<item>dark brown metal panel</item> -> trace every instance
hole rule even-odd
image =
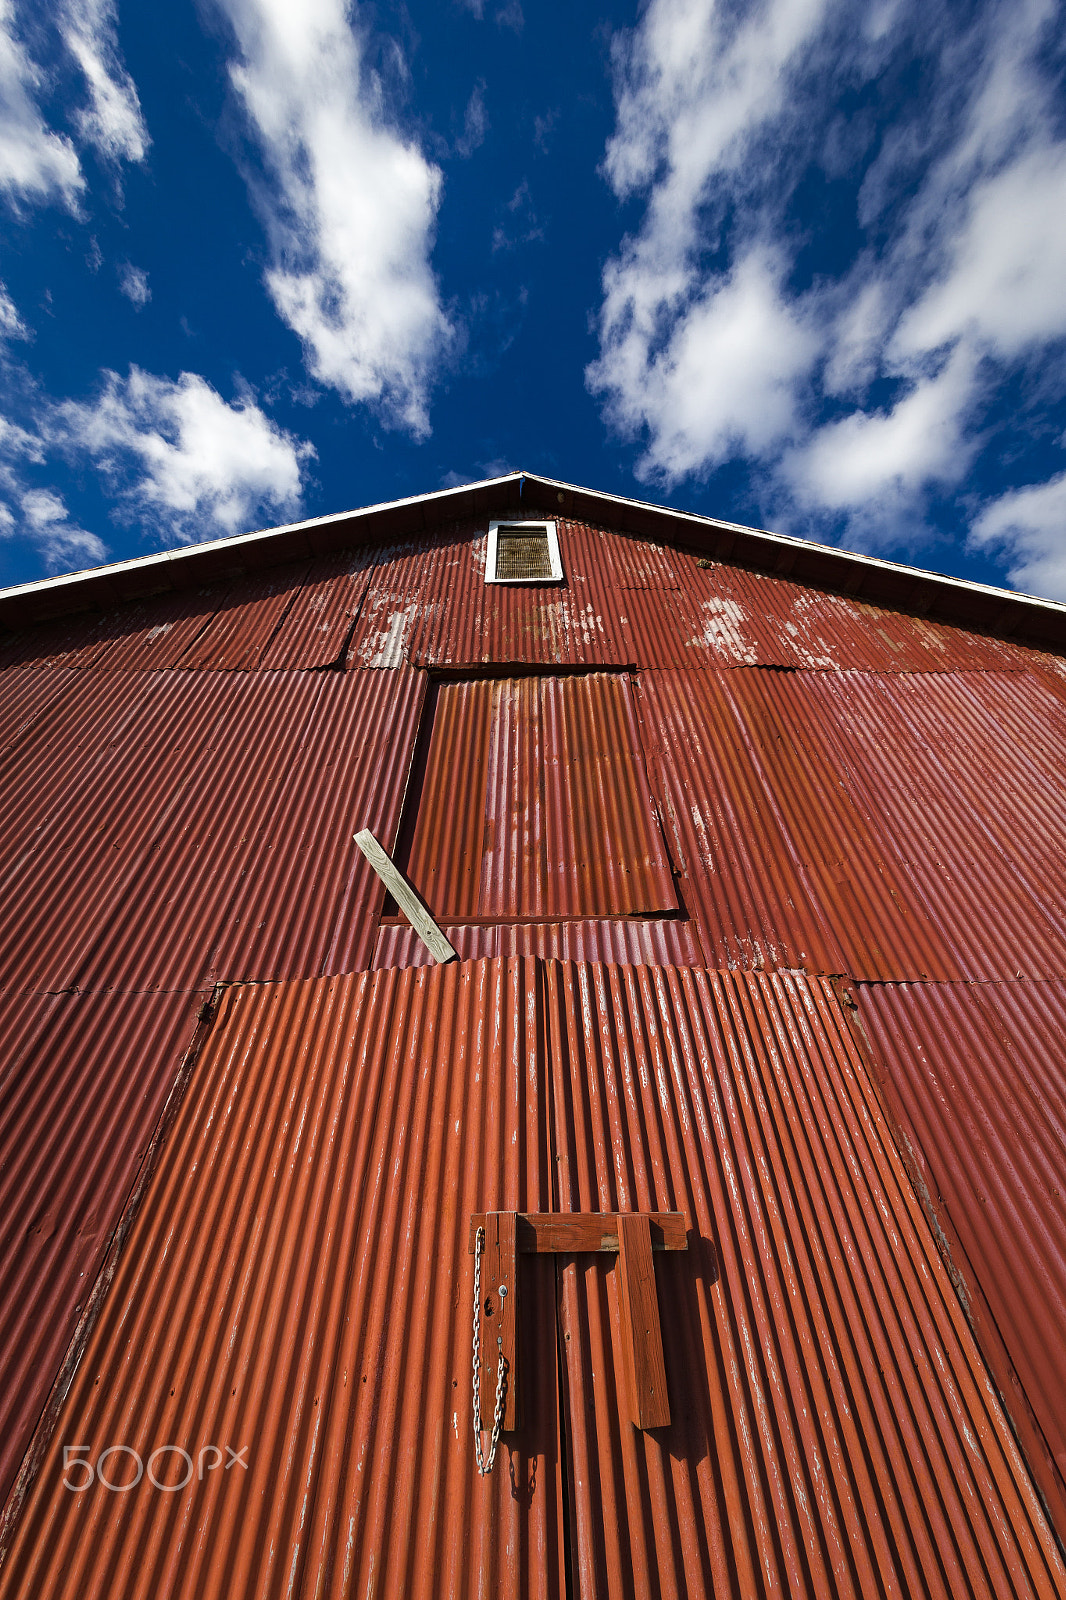
[[[630,691],[624,678],[596,674],[569,678],[531,677],[440,685],[413,842],[406,862],[410,877],[438,920],[614,916],[676,909],[672,876],[652,810]]]
[[[942,1227],[961,1245],[960,1288],[985,1336],[986,1353],[1042,1485],[1061,1517],[1066,1500],[1066,1367],[1062,1358],[1066,1317],[1066,984],[1061,982],[984,984],[851,986],[883,1092],[902,1129],[922,1190]]]
[[[316,1595],[560,1595],[564,1586],[553,1261],[546,1257],[522,1262],[522,1431],[504,1437],[492,1475],[481,1481],[474,1467],[470,1390],[473,1259],[467,1249],[472,1212],[548,1209],[547,1091],[540,1062],[542,1020],[532,964],[517,959],[237,989],[226,999],[139,1213],[0,1578],[0,1594],[90,1597]],[[80,1495],[63,1488],[63,1442],[85,1444],[90,1461],[118,1442],[149,1460],[156,1448],[181,1441],[195,1463],[188,1487],[169,1494],[144,1478],[125,1495],[99,1485]],[[156,1477],[173,1485],[185,1472],[174,1450],[153,1460]],[[114,1482],[133,1477],[133,1457],[113,1454],[104,1464]],[[244,1465],[226,1467],[225,1446],[243,1454]]]
[[[43,671],[33,667],[10,667],[0,672],[0,756],[21,740],[31,727],[61,695],[71,676],[69,669],[61,667]]]
[[[565,922],[445,925],[442,930],[462,960],[503,955],[535,955],[543,957],[657,965],[704,965],[703,957],[694,923],[664,919],[628,920],[591,919]],[[431,964],[433,957],[419,936],[407,925],[383,924],[378,933],[372,965],[373,970]]]
[[[263,669],[309,669],[333,664],[338,661],[369,585],[374,559],[369,552],[340,552],[320,557],[313,563],[276,632],[258,659],[257,665]]]
[[[582,1596],[931,1595],[1062,1595],[1066,1577],[1055,1541],[830,987],[795,977],[559,964],[547,968],[548,1024],[554,1074],[560,1211],[682,1209],[690,1224],[688,1252],[654,1258],[672,1424],[644,1432],[629,1423],[616,1270],[596,1256],[561,1263],[561,1304],[574,1528],[574,1591]]]
[[[0,1315],[0,1498],[6,1498],[92,1290],[137,1173],[193,1035],[200,995],[166,995],[20,997],[24,1023],[33,1021],[31,1033],[18,1048],[10,999],[3,1007],[5,1064],[0,1077],[0,1280],[5,1285]]]
[[[425,686],[422,676],[406,669],[388,674],[242,674],[228,715],[198,749],[179,800],[121,893],[82,968],[86,987],[183,988],[204,981],[311,975],[368,968],[385,890],[354,843],[354,833],[368,826],[389,850],[394,844]]]
[[[147,673],[90,675],[85,703],[72,704],[65,736],[51,729],[32,763],[12,783],[8,805],[2,983],[7,988],[182,988],[214,977],[303,975],[368,966],[383,890],[352,841],[355,830],[368,825],[391,847],[396,832],[424,689],[420,676],[406,670],[392,674]]]

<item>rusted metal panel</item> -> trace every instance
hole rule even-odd
[[[180,663],[182,667],[239,670],[255,666],[292,605],[309,570],[310,563],[305,562],[270,570],[244,579],[232,587],[220,609],[182,656]]]
[[[811,728],[774,712],[774,697],[788,692],[794,676],[711,671],[704,673],[649,672],[637,680],[650,778],[682,878],[681,891],[696,920],[711,965],[748,968],[799,967],[822,972],[856,972],[955,975],[950,956],[927,927],[903,873],[890,873],[862,815],[843,793],[832,769],[811,753]]]
[[[672,1425],[645,1433],[628,1424],[617,1274],[598,1257],[562,1265],[561,1305],[574,1543],[574,1593],[603,1600],[618,1595],[1062,1595],[1066,1578],[1057,1545],[830,987],[789,975],[721,974],[664,968],[549,965],[546,973],[560,1211],[685,1211],[690,1249],[654,1258]]]
[[[726,966],[795,966],[868,978],[1053,977],[1066,972],[1066,797],[1061,752],[1066,739],[1064,708],[1032,674],[1016,672],[909,674],[719,671],[642,674],[639,687],[652,783],[710,961]]]
[[[313,563],[276,632],[258,659],[257,665],[263,669],[310,669],[338,662],[369,585],[374,558],[369,552],[339,552],[319,558]]]
[[[82,749],[50,739],[9,806],[13,841],[5,853],[5,919],[0,973],[7,988],[181,988],[220,978],[306,975],[369,965],[382,890],[352,841],[363,825],[391,844],[396,831],[425,683],[407,669],[394,674],[143,673],[94,675],[96,728],[84,705],[71,708]]]
[[[640,741],[628,683],[618,676],[594,674],[567,678],[537,677],[472,681],[439,685],[416,826],[405,865],[411,880],[438,920],[617,916],[675,909],[677,904],[669,863],[656,825],[640,755]]]
[[[443,932],[463,960],[504,955],[535,955],[549,958],[606,961],[624,964],[635,962],[653,965],[705,965],[695,925],[691,922],[663,919],[591,919],[566,922],[446,925]],[[375,948],[372,969],[430,964],[432,956],[418,935],[407,925],[381,924]]]
[[[514,959],[231,990],[190,1084],[0,1575],[0,1594],[92,1597],[306,1595],[560,1595],[564,1585],[553,1261],[542,1256],[523,1263],[523,1431],[505,1437],[492,1475],[476,1477],[471,1420],[471,1213],[550,1208],[549,1165],[541,1016],[531,964]],[[62,1444],[77,1441],[94,1463],[114,1443],[137,1450],[145,1464],[157,1448],[180,1441],[195,1463],[187,1488],[167,1494],[145,1477],[125,1495],[96,1484],[84,1495],[64,1489]],[[174,1450],[153,1459],[156,1478],[174,1485],[185,1473]],[[104,1462],[113,1482],[133,1476],[131,1455]],[[227,1471],[225,1449],[244,1453]]]
[[[851,985],[882,1091],[902,1130],[920,1186],[942,1230],[962,1247],[953,1249],[961,1290],[982,1336],[986,1354],[1043,1489],[1062,1518],[1066,1472],[1066,1370],[1062,1356],[1066,1311],[1066,1110],[1066,983]]]
[[[392,674],[242,674],[242,689],[229,715],[199,751],[180,800],[109,920],[110,926],[85,965],[85,983],[93,987],[172,988],[221,979],[289,977],[364,969],[369,965],[385,891],[354,843],[354,833],[367,826],[391,849],[396,834],[425,686],[422,676],[406,670]]]
[[[111,1238],[193,1034],[198,994],[156,995],[22,996],[22,1030],[15,1026],[11,997],[3,1005],[3,1064],[0,1068],[0,1279],[5,1287],[0,1312],[0,1497],[5,1500],[97,1279]]]
[[[72,677],[68,669],[57,668],[44,672],[32,667],[12,667],[0,672],[0,757],[23,738],[33,723],[42,717],[61,695]]]
[[[827,769],[867,819],[881,860],[897,860],[909,878],[912,896],[953,956],[954,976],[978,979],[1058,976],[1066,973],[1066,777],[1061,760],[1066,731],[1064,708],[1033,674],[1009,672],[948,674],[789,674],[791,713],[821,734]],[[852,966],[854,975],[893,977],[920,976],[903,970],[864,974]]]
[[[1009,642],[980,635],[959,627],[835,594],[822,592],[785,578],[731,566],[678,552],[676,559],[682,583],[695,602],[699,625],[697,636],[720,665],[779,665],[811,670],[929,671],[1025,667],[1020,649]]]

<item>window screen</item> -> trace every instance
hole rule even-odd
[[[534,584],[560,582],[563,576],[557,531],[555,521],[539,522],[528,521],[515,523],[491,522],[489,528],[486,567],[486,581],[490,583]]]
[[[496,569],[495,573],[497,580],[520,579],[547,579],[552,577],[551,563],[546,531],[538,529],[528,532],[520,528],[500,528],[498,534]]]

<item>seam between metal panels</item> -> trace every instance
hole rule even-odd
[[[996,1395],[1061,1555],[1066,1556],[1066,1489],[1055,1466],[1054,1455],[1014,1365],[1008,1345],[945,1201],[937,1205],[922,1169],[919,1155],[882,1090],[883,1065],[880,1054],[870,1037],[851,990],[851,984],[861,982],[863,988],[921,988],[925,989],[985,987],[994,984],[1028,988],[1030,980],[859,980],[850,978],[826,980],[832,989],[887,1131],[897,1152],[971,1333],[990,1387]],[[990,1362],[985,1340],[992,1336],[1012,1381],[1008,1390],[999,1382]],[[1042,1445],[1046,1472],[1034,1467],[1032,1452],[1035,1443]]]
[[[60,1368],[54,1380],[0,1518],[0,1564],[2,1568],[25,1501],[46,1456],[67,1395],[100,1314],[121,1259],[122,1252],[156,1168],[163,1144],[179,1110],[201,1049],[221,1011],[226,985],[220,983],[200,1008],[191,1043],[184,1054],[104,1255]]]

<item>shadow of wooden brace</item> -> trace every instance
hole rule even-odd
[[[518,1295],[517,1257],[523,1253],[619,1253],[620,1307],[628,1373],[632,1422],[641,1430],[667,1426],[671,1421],[653,1263],[654,1250],[687,1250],[686,1222],[682,1213],[527,1213],[493,1212],[471,1216],[469,1251],[474,1252],[478,1228],[485,1229],[479,1310],[481,1360],[479,1377],[482,1418],[492,1418],[499,1358],[506,1360],[508,1377],[502,1431],[513,1431],[520,1426],[520,1395],[517,1358]]]

